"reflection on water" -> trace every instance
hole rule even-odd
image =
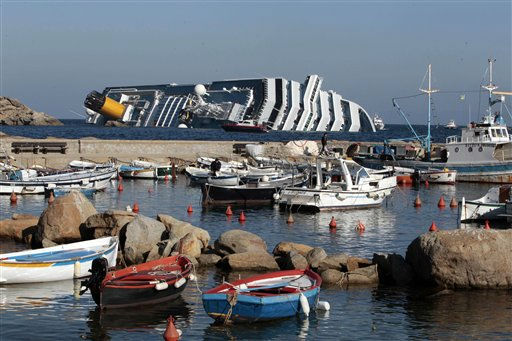
[[[416,294],[398,288],[352,287],[348,289],[323,289],[320,296],[331,304],[331,312],[312,312],[308,320],[301,318],[291,318],[280,321],[252,325],[218,326],[204,312],[199,291],[194,283],[189,283],[180,301],[133,309],[99,311],[88,293],[79,297],[73,296],[74,281],[52,283],[4,286],[0,288],[0,340],[41,339],[45,340],[81,338],[95,340],[121,339],[126,340],[149,340],[160,339],[165,329],[168,315],[176,316],[176,326],[183,331],[185,340],[293,340],[300,339],[321,340],[344,339],[437,339],[468,338],[475,339],[512,339],[512,293],[508,291],[463,291],[444,296],[418,299]],[[270,252],[278,242],[285,240],[304,243],[325,248],[327,252],[343,252],[372,258],[373,252],[396,252],[403,255],[409,243],[420,234],[425,232],[434,220],[440,229],[456,229],[458,209],[438,209],[437,202],[442,194],[448,202],[454,195],[458,200],[463,196],[473,199],[484,195],[490,186],[475,184],[457,184],[457,186],[401,187],[379,208],[366,210],[320,213],[316,214],[294,213],[295,224],[286,224],[287,213],[271,206],[244,209],[248,221],[241,225],[237,218],[241,208],[235,208],[235,214],[230,220],[224,215],[225,208],[202,209],[200,188],[188,186],[185,176],[179,176],[177,182],[134,181],[123,180],[124,191],[119,194],[115,180],[106,191],[95,194],[92,201],[99,212],[108,209],[123,209],[137,201],[142,214],[153,217],[158,213],[169,214],[208,230],[213,241],[225,230],[237,228],[255,232],[265,240]],[[17,205],[11,206],[7,195],[0,198],[0,219],[4,219],[15,213],[28,213],[39,215],[46,206],[43,196],[20,196]],[[202,269],[197,272],[199,290],[205,290],[219,284],[224,279],[232,281],[238,278],[238,273],[227,274],[213,269]],[[2,253],[22,248],[19,244],[0,242]],[[332,215],[336,218],[338,227],[335,231],[330,231],[328,225]],[[417,193],[424,204],[416,210],[412,205]],[[355,228],[359,220],[367,227],[364,233],[356,233]],[[186,209],[190,203],[195,211],[188,215]]]

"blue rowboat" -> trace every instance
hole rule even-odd
[[[110,268],[116,265],[118,242],[117,237],[107,237],[93,240],[61,245],[53,247],[9,253],[5,254],[0,254],[0,284],[47,282],[64,280],[83,277],[90,275],[89,270],[94,259],[100,257],[104,257],[107,261]]]
[[[280,271],[251,277],[231,283],[226,282],[204,293],[202,297],[204,309],[209,316],[218,321],[225,322],[251,322],[272,320],[294,316],[301,313],[309,314],[309,307],[316,307],[322,281],[320,276],[307,268],[306,270],[298,270]]]

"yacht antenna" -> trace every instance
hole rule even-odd
[[[439,90],[431,88],[431,81],[432,79],[431,75],[432,67],[430,63],[428,66],[428,89],[418,89],[421,91],[428,94],[428,117],[427,134],[426,138],[427,156],[427,160],[430,160],[431,150],[431,134],[430,130],[431,120],[431,94],[439,91]]]
[[[492,106],[494,103],[492,101],[492,94],[494,90],[498,88],[497,86],[493,84],[493,63],[497,60],[495,59],[488,58],[489,66],[489,84],[487,85],[482,86],[482,88],[486,89],[489,93],[488,115],[490,122],[491,120],[492,110]]]

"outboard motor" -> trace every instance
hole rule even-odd
[[[106,276],[108,269],[108,263],[107,259],[103,257],[100,257],[93,260],[91,268],[88,272],[91,272],[91,276],[86,280],[81,282],[81,286],[80,295],[84,294],[89,288],[93,297],[95,301],[99,298],[99,294],[101,286],[102,281]]]

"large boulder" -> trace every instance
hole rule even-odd
[[[347,271],[353,271],[356,269],[368,266],[372,264],[372,261],[369,260],[365,258],[357,257],[351,257],[353,256],[347,258],[346,265]]]
[[[305,244],[304,244],[289,242],[284,241],[277,244],[273,250],[273,254],[276,256],[282,256],[291,252],[292,251],[296,252],[305,257],[306,257],[307,253],[313,249],[314,248]]]
[[[322,284],[329,285],[336,285],[334,284],[341,285],[342,283],[342,279],[344,275],[342,272],[334,269],[327,269],[321,273],[322,280]]]
[[[308,262],[306,257],[295,251],[290,251],[290,252],[276,258],[276,260],[282,270],[304,269],[308,267]]]
[[[379,280],[381,283],[392,284],[403,286],[407,285],[411,283],[413,279],[413,272],[411,267],[405,260],[401,255],[393,253],[394,254],[383,254],[375,253],[373,256],[372,262],[378,265]]]
[[[189,232],[179,240],[176,244],[173,249],[181,254],[183,254],[191,258],[198,259],[201,254],[201,250],[203,246],[202,242],[196,238],[196,236],[193,232]]]
[[[379,283],[379,278],[378,274],[377,265],[372,265],[356,269],[347,273],[347,281],[350,286],[355,284],[362,285],[371,285]]]
[[[159,214],[157,216],[157,220],[163,223],[169,232],[169,238],[175,238],[179,239],[183,238],[186,234],[191,233],[202,243],[201,249],[205,249],[208,245],[210,240],[210,236],[207,230],[191,225],[190,223],[179,220],[169,215]]]
[[[0,239],[7,239],[16,241],[21,242],[30,243],[32,234],[35,231],[37,231],[37,225],[40,218],[35,216],[24,214],[13,214],[12,219],[7,219],[0,221]]]
[[[307,253],[306,258],[308,262],[311,267],[316,269],[319,265],[327,256],[327,254],[323,248],[317,247],[311,250]]]
[[[448,288],[491,288],[508,289],[512,288],[512,230],[491,230],[476,229],[472,230],[451,230],[426,233],[415,239],[408,247],[405,260],[411,265],[418,281],[427,284],[444,286]]]
[[[349,257],[347,254],[341,253],[336,253],[338,254],[333,254],[326,257],[319,263],[318,267],[318,271],[321,273],[326,270],[328,269],[332,269],[340,271],[347,271],[347,262]]]
[[[120,230],[126,225],[132,221],[137,215],[136,213],[130,212],[123,210],[109,210],[103,213],[98,213],[88,217],[84,224],[86,230],[95,238],[100,238],[106,236],[114,236],[119,235]]]
[[[166,239],[168,240],[163,240],[159,242],[154,246],[153,247],[146,258],[146,262],[147,262],[163,258],[170,256],[171,253],[173,248],[179,240],[175,239]]]
[[[272,271],[279,270],[279,267],[273,256],[266,252],[259,251],[246,252],[230,254],[224,257],[219,263],[221,267],[228,270],[247,271]]]
[[[217,265],[222,258],[222,257],[214,253],[203,253],[205,254],[201,254],[199,258],[197,259],[200,266],[205,266],[205,267],[209,266],[213,266]]]
[[[51,116],[41,112],[37,112],[26,106],[14,98],[0,96],[0,125],[63,125],[63,123]]]
[[[124,246],[123,244],[124,257],[127,265],[139,264],[144,262],[149,253],[158,242],[165,238],[167,234],[165,226],[161,222],[139,214],[136,218],[126,225],[126,230],[124,234]]]
[[[39,240],[47,239],[56,243],[67,243],[82,240],[81,227],[88,217],[98,212],[91,203],[80,191],[72,191],[70,194],[59,197],[51,204],[47,208],[42,214],[38,223],[38,232]]]
[[[218,254],[223,255],[238,253],[254,252],[267,253],[267,246],[264,240],[260,237],[255,234],[242,230],[236,229],[227,231],[221,234],[214,244],[215,250]]]

